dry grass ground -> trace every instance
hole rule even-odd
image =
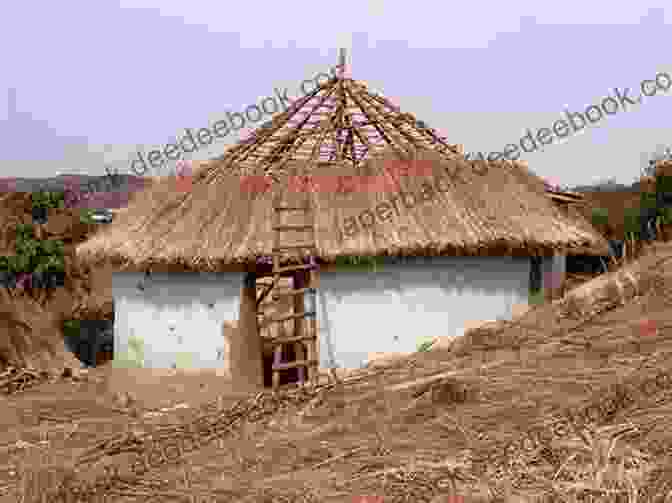
[[[69,491],[86,483],[108,499],[89,497],[83,501],[305,502],[356,502],[359,496],[380,496],[385,503],[481,501],[523,502],[544,501],[664,502],[672,499],[672,379],[663,376],[672,372],[672,245],[657,245],[627,270],[602,277],[573,291],[560,300],[534,308],[514,322],[475,329],[450,345],[388,361],[344,377],[343,384],[271,394],[245,389],[212,373],[118,374],[108,368],[95,369],[79,377],[44,384],[1,399],[0,452],[0,501],[33,503],[40,493],[71,476]],[[150,453],[154,466],[143,472],[132,469]],[[159,446],[173,445],[163,451],[169,462],[160,462]]]

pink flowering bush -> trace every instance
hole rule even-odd
[[[0,192],[16,192],[16,180],[14,179],[7,179],[3,180],[0,180]]]

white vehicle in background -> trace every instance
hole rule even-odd
[[[95,209],[90,212],[90,217],[94,222],[99,223],[111,223],[114,218],[114,214],[111,210],[105,209]]]

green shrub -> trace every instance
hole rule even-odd
[[[595,226],[604,225],[608,225],[608,210],[605,208],[593,208],[591,212],[591,221]]]
[[[656,177],[656,193],[672,193],[672,176],[666,175],[661,175]]]
[[[65,196],[64,192],[58,192],[60,191],[52,192],[39,191],[31,194],[31,198],[32,208],[64,208],[65,204]]]
[[[33,226],[30,224],[18,224],[16,229],[15,256],[0,257],[0,270],[3,270],[14,273],[50,272],[63,272],[65,268],[64,243],[59,240],[36,240],[34,236]]]
[[[90,209],[82,209],[79,218],[81,223],[86,224],[94,224],[97,223],[93,220],[94,210]]]
[[[641,192],[641,207],[646,208],[654,208],[657,206],[656,195],[652,193],[645,192]]]
[[[350,270],[363,270],[370,271],[368,270],[376,271],[379,261],[376,257],[348,256],[336,257],[336,266],[344,267]]]
[[[545,299],[544,298],[544,294],[543,289],[539,289],[538,291],[532,292],[529,293],[528,301],[529,305],[534,306],[543,304]]]
[[[79,320],[63,320],[62,330],[64,335],[69,336],[78,336],[80,332],[80,327],[81,325]]]
[[[631,237],[635,239],[639,239],[641,229],[640,218],[641,208],[625,208],[624,213],[624,230],[626,237]]]
[[[667,207],[669,208],[662,208],[660,211],[659,219],[660,217],[660,223],[666,225],[672,224],[672,208]]]

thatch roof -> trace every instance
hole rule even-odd
[[[463,255],[548,253],[553,249],[580,247],[596,254],[606,254],[607,244],[591,226],[564,215],[546,196],[542,181],[520,163],[501,163],[469,162],[458,158],[447,160],[433,152],[420,152],[416,159],[425,162],[422,174],[394,179],[385,171],[396,158],[386,155],[362,163],[358,171],[361,176],[383,176],[395,188],[394,192],[362,191],[346,194],[314,189],[309,195],[315,207],[317,245],[320,258],[329,262],[342,255],[372,256],[379,255]],[[194,270],[217,270],[227,264],[253,262],[257,257],[271,255],[274,235],[272,231],[272,192],[242,190],[241,176],[221,168],[222,161],[209,161],[196,169],[191,192],[180,192],[175,189],[175,181],[168,179],[149,189],[109,226],[78,248],[79,259],[93,262],[110,261],[123,269],[139,269],[164,265],[179,265]],[[345,235],[347,220],[369,210],[376,212],[381,202],[391,204],[400,191],[419,195],[424,182],[435,186],[436,177],[442,177],[441,193],[435,193],[433,200],[421,203],[410,209],[399,206],[398,215],[393,212],[389,221],[377,221],[374,226],[351,236]],[[352,171],[341,165],[321,165],[312,172],[316,177],[337,175]],[[287,180],[283,177],[275,187],[282,187],[283,198],[287,201]]]
[[[358,256],[399,255],[548,253],[552,249],[575,247],[591,248],[597,254],[607,254],[607,243],[589,226],[563,215],[545,195],[543,181],[531,173],[523,163],[466,162],[460,145],[450,145],[434,130],[358,82],[339,74],[296,102],[217,159],[198,164],[193,171],[191,190],[182,193],[170,177],[149,187],[103,231],[77,249],[80,259],[94,263],[108,261],[123,269],[141,269],[171,266],[202,271],[220,270],[228,265],[248,263],[272,253],[272,193],[252,190],[245,180],[249,175],[275,181],[273,190],[287,193],[288,177],[298,170],[322,180],[344,175],[377,176],[389,181],[387,191],[372,190],[347,194],[333,192],[322,184],[309,194],[315,211],[318,257],[329,262],[342,255]],[[391,201],[400,190],[417,194],[423,183],[433,184],[436,177],[449,173],[442,190],[433,200],[399,211],[392,218],[349,236],[348,222],[365,212],[363,218],[374,218],[380,204]],[[394,179],[389,172],[399,168],[399,159],[414,159],[423,163],[420,174]]]

